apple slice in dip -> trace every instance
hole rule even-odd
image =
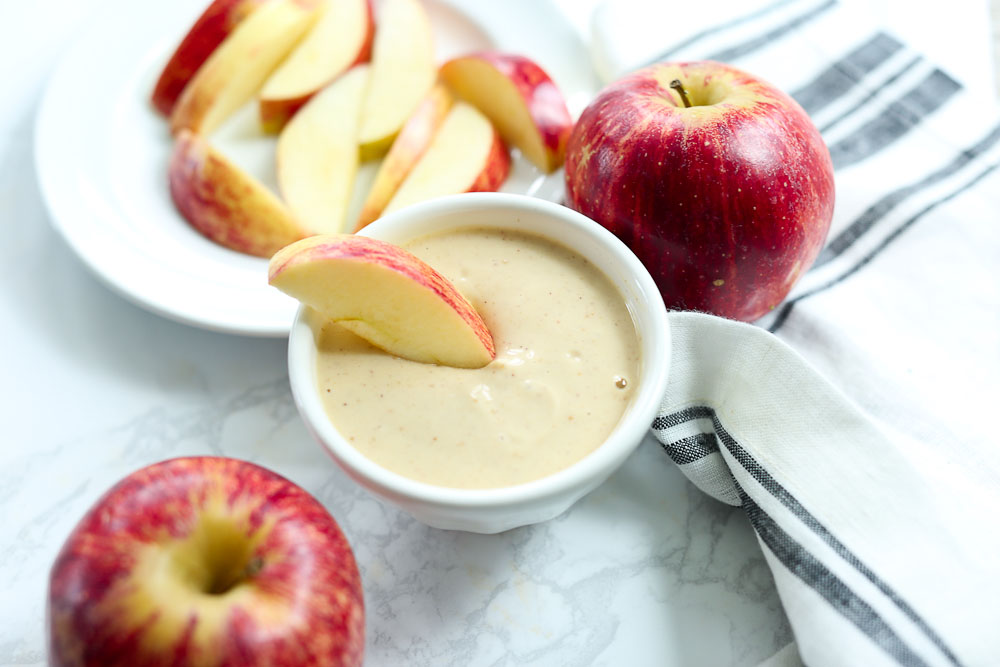
[[[448,228],[402,241],[401,245],[453,282],[488,324],[497,354],[493,362],[475,369],[415,363],[382,353],[338,325],[306,313],[315,346],[315,388],[327,418],[347,444],[378,465],[407,478],[441,487],[486,489],[513,486],[551,475],[576,463],[602,445],[620,422],[635,393],[640,364],[637,331],[622,294],[602,270],[571,248],[531,231],[519,231],[487,226]]]
[[[407,251],[387,242],[355,235],[322,235],[307,238],[283,248],[271,258],[269,269],[269,283],[321,313],[372,344],[396,356],[414,361],[463,368],[481,368],[495,358],[494,340],[482,318],[456,288],[429,265]]]

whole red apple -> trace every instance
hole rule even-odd
[[[107,492],[77,525],[60,552],[51,572],[48,603],[50,665],[210,666],[249,665],[359,665],[364,648],[364,612],[360,578],[350,546],[330,514],[309,494],[285,478],[248,462],[218,457],[193,457],[165,461],[134,472]]]
[[[603,89],[581,115],[569,139],[565,174],[568,205],[607,227],[635,252],[657,282],[668,308],[703,311],[743,321],[756,320],[778,305],[815,259],[826,238],[834,208],[833,168],[827,147],[805,111],[788,95],[750,74],[714,61],[656,64],[633,73]]]

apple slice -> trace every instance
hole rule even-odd
[[[546,173],[556,170],[564,163],[566,147],[573,123],[561,92],[544,70],[531,60],[519,55],[494,52],[484,52],[452,59],[441,67],[441,77],[458,96],[473,104],[491,119],[507,143],[520,149],[525,157]]]
[[[385,209],[386,214],[411,204],[440,196],[465,192],[496,191],[509,174],[510,157],[502,140],[496,130],[486,117],[472,106],[463,102],[456,102],[432,140],[431,144],[403,182]]]
[[[425,152],[452,105],[453,97],[443,85],[438,84],[434,86],[405,123],[381,164],[361,210],[355,231],[359,230],[380,216],[402,182]]]
[[[203,135],[210,133],[235,111],[249,100],[313,24],[318,16],[319,0],[272,0],[252,13],[214,51],[184,89],[171,115],[171,132],[176,135],[184,128]]]
[[[170,115],[185,86],[211,54],[242,21],[267,0],[213,0],[191,27],[164,67],[152,93],[151,100],[155,108],[166,116]]]
[[[170,192],[177,209],[194,228],[208,238],[224,246],[237,251],[267,258],[279,249],[308,235],[278,198],[262,184],[233,164],[211,146],[205,138],[183,129],[177,138],[168,169]]]
[[[259,110],[263,131],[276,133],[312,96],[354,65],[369,60],[374,32],[374,24],[370,0],[327,0],[319,19],[303,40],[262,86],[259,101]]]
[[[432,30],[428,16],[418,0],[388,0],[381,6],[373,45],[371,78],[363,112],[359,141],[363,161],[379,157],[386,152],[404,123],[434,83],[436,76]]]
[[[394,355],[414,361],[465,368],[477,368],[487,365],[495,356],[494,341],[482,318],[454,286],[427,264],[404,249],[387,242],[356,235],[312,236],[282,249],[272,257],[269,266],[269,283],[335,321],[372,344]]]
[[[344,231],[346,213],[352,194],[352,188],[358,167],[357,133],[360,122],[360,111],[369,76],[369,66],[359,65],[345,74],[314,97],[295,115],[280,134],[276,150],[277,178],[281,194],[298,219],[314,233],[338,233]]]

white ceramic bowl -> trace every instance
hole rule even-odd
[[[625,461],[647,432],[666,388],[670,359],[670,332],[663,300],[648,272],[629,249],[600,225],[571,209],[537,198],[497,193],[474,193],[441,198],[404,208],[367,226],[362,234],[398,244],[447,229],[482,226],[532,232],[558,242],[582,255],[605,273],[621,293],[632,316],[640,342],[641,360],[637,390],[620,421],[602,445],[573,465],[547,477],[519,485],[494,489],[474,490],[441,487],[413,480],[385,469],[355,450],[338,432],[325,413],[317,390],[315,333],[319,316],[309,308],[299,308],[289,339],[289,373],[291,388],[300,414],[313,435],[352,478],[375,495],[403,509],[425,524],[438,528],[493,533],[554,518],[602,482]]]

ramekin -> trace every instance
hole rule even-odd
[[[298,411],[310,432],[347,474],[368,491],[432,527],[492,534],[556,517],[610,476],[640,443],[651,424],[667,386],[671,344],[667,315],[661,295],[645,267],[623,243],[596,222],[564,206],[528,196],[496,193],[472,193],[439,198],[398,210],[370,224],[360,233],[397,244],[446,230],[471,227],[490,227],[535,233],[562,244],[588,259],[610,279],[624,300],[634,322],[642,355],[636,391],[618,424],[602,444],[579,461],[551,475],[522,484],[494,489],[463,489],[437,486],[408,478],[374,463],[348,443],[325,413],[317,387],[315,332],[318,314],[305,306],[299,309],[290,333],[288,359],[290,384]]]

